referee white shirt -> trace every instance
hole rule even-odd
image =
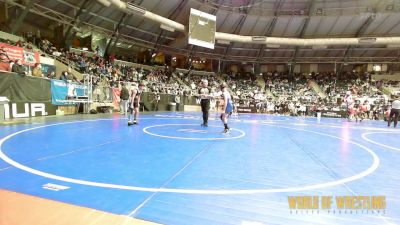
[[[202,99],[210,99],[210,90],[206,87],[202,87],[204,88],[201,88],[199,92],[201,100]]]

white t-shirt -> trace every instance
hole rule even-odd
[[[392,108],[395,109],[399,109],[400,111],[400,100],[396,100],[392,102]]]

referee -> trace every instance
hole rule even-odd
[[[208,121],[210,106],[210,90],[208,87],[208,82],[207,80],[203,80],[202,83],[202,87],[199,91],[200,99],[201,97],[201,102],[200,102],[203,115],[203,124],[200,125],[208,127]]]
[[[390,127],[391,120],[394,115],[394,127],[396,127],[398,122],[400,111],[400,103],[399,96],[396,96],[393,102],[392,101],[392,105],[388,120],[388,127]]]

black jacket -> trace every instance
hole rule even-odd
[[[21,65],[16,64],[18,63],[14,63],[12,67],[12,72],[14,72],[20,74],[25,74],[25,70],[23,66]]]
[[[123,100],[128,100],[129,98],[129,92],[127,88],[126,87],[122,87],[120,95],[120,98]]]

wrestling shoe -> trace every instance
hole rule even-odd
[[[225,130],[221,133],[226,134],[230,133],[230,129],[223,129]]]

